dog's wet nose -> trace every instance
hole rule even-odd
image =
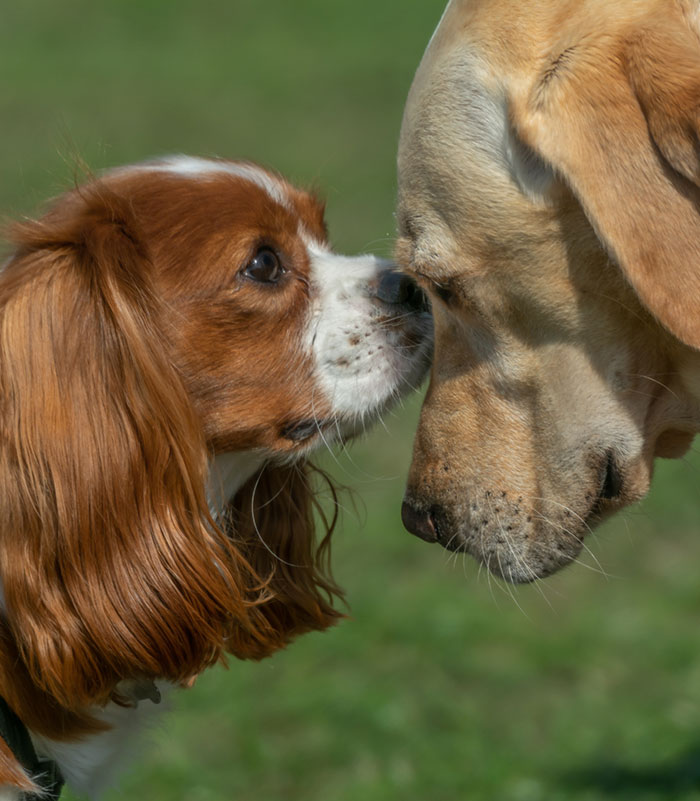
[[[401,512],[402,520],[404,527],[411,533],[423,540],[430,543],[435,543],[438,539],[438,535],[434,520],[430,511],[418,511],[409,501],[404,501]]]
[[[397,271],[387,271],[381,276],[377,290],[377,297],[387,304],[404,306],[415,312],[429,312],[430,308],[427,296],[420,288],[413,279],[407,275]]]

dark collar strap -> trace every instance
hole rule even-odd
[[[0,696],[0,734],[17,759],[33,780],[44,791],[41,796],[26,793],[22,795],[23,801],[54,801],[59,798],[64,782],[57,765],[49,760],[42,760],[38,758],[26,728],[4,700]]]

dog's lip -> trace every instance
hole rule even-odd
[[[290,422],[284,427],[281,432],[282,437],[296,443],[305,441],[321,433],[324,427],[328,427],[329,421],[325,420],[307,419]]]

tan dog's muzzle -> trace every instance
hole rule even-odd
[[[567,421],[581,414],[569,391],[566,372],[561,364],[557,381],[538,386],[523,376],[494,375],[493,365],[471,363],[469,340],[461,342],[462,368],[458,374],[444,374],[442,367],[448,359],[443,358],[435,367],[415,443],[414,455],[402,510],[403,525],[420,539],[470,554],[497,575],[511,582],[527,582],[549,575],[575,559],[582,548],[585,536],[600,520],[645,492],[649,481],[649,460],[630,454],[629,443],[635,440],[635,427],[629,411],[629,439],[624,447],[620,433],[601,424],[598,432],[571,444],[564,442],[570,434]],[[548,420],[548,411],[555,405],[558,391],[564,391],[558,402],[568,413],[559,421]],[[592,371],[586,378],[590,390],[601,383]],[[533,361],[532,354],[522,354],[522,362]],[[572,375],[586,374],[583,364]],[[438,357],[445,354],[438,339]],[[564,362],[566,354],[555,354]]]

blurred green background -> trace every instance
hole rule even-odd
[[[357,511],[349,498],[333,554],[337,577],[346,588],[353,616],[332,632],[304,637],[289,650],[260,665],[236,663],[203,676],[194,690],[182,694],[142,750],[142,758],[107,798],[189,801],[543,801],[603,799],[700,799],[700,541],[697,536],[700,458],[660,464],[651,497],[592,537],[583,563],[536,587],[510,589],[480,574],[473,563],[411,538],[400,526],[399,509],[420,399],[414,399],[349,452],[325,460],[340,481],[355,488]],[[199,0],[92,0],[3,0],[0,33],[0,116],[3,133],[0,166],[0,208],[8,217],[26,213],[71,183],[78,156],[94,169],[173,152],[250,158],[275,167],[303,185],[318,187],[327,199],[332,240],[342,251],[392,253],[395,156],[402,106],[418,60],[442,11],[443,0]]]

